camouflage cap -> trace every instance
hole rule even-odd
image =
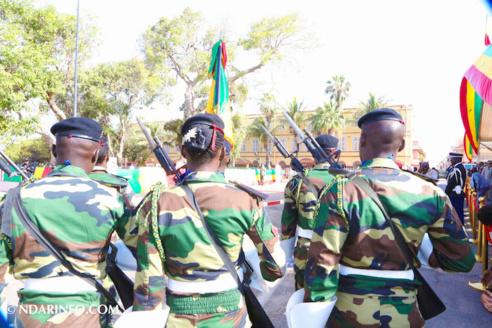
[[[100,143],[101,141],[102,128],[99,123],[89,118],[79,117],[73,117],[64,120],[53,125],[50,130],[53,135],[58,136],[65,136],[85,139],[94,141]]]

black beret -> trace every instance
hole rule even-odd
[[[338,149],[338,142],[339,142],[338,138],[335,137],[330,135],[325,134],[315,138],[315,139],[321,147],[323,149]]]
[[[450,152],[449,155],[451,157],[453,157],[462,158],[463,154],[454,152]]]
[[[29,157],[25,157],[24,160],[25,161],[29,161]]]
[[[102,138],[101,136],[101,146],[104,147],[109,147],[107,142],[107,138],[103,136]]]
[[[58,136],[66,136],[86,139],[94,141],[100,143],[101,139],[102,128],[99,123],[89,118],[81,117],[73,117],[64,120],[53,125],[50,130],[53,135]]]
[[[205,113],[203,114],[198,114],[194,116],[187,119],[184,123],[181,128],[181,135],[185,135],[188,130],[194,125],[201,124],[208,125],[212,127],[214,126],[220,130],[222,133],[224,128],[224,123],[220,117],[218,115],[214,114]]]
[[[403,118],[402,117],[398,112],[393,109],[387,108],[380,108],[382,109],[377,109],[370,112],[366,114],[359,119],[358,124],[359,128],[360,128],[365,124],[372,122],[384,120],[391,120],[398,121],[403,124],[404,124]]]
[[[232,146],[229,141],[225,140],[227,141],[224,141],[225,153],[225,155],[230,155],[230,154],[232,147]]]

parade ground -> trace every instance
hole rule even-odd
[[[472,289],[467,285],[471,281],[479,281],[481,276],[482,263],[477,262],[473,270],[468,273],[446,273],[440,270],[432,270],[428,268],[421,268],[420,271],[427,281],[445,304],[447,309],[443,314],[426,322],[426,327],[437,328],[471,327],[478,328],[491,327],[492,314],[485,310],[480,301],[481,293]],[[272,288],[268,294],[257,293],[257,297],[271,319],[275,327],[282,328],[288,327],[284,315],[287,302],[294,291],[294,275],[292,266],[293,260],[289,260],[286,275]],[[283,210],[283,191],[286,183],[277,183],[263,186],[253,186],[257,189],[267,194],[268,198],[264,202],[268,216],[274,225],[280,230],[282,208]],[[12,279],[6,289],[9,305],[16,306],[18,299],[16,291],[23,286],[23,282]],[[246,251],[255,247],[246,235],[243,247]],[[129,277],[133,277],[133,272],[128,272]],[[476,253],[476,245],[472,245],[474,249]]]

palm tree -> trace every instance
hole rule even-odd
[[[334,101],[337,108],[341,109],[342,104],[347,97],[348,97],[348,93],[350,89],[351,85],[350,83],[345,81],[345,77],[343,75],[339,76],[336,75],[331,78],[333,79],[327,82],[328,85],[325,90],[325,94],[330,95],[330,101]]]
[[[360,102],[358,106],[357,105],[357,109],[349,120],[349,124],[353,125],[357,125],[358,120],[364,115],[376,109],[383,108],[387,106],[387,104],[385,98],[381,96],[382,97],[377,97],[373,94],[369,92],[369,99],[365,102]]]
[[[313,132],[318,135],[326,133],[333,135],[337,129],[339,131],[344,128],[345,124],[345,118],[337,107],[333,102],[327,103],[325,102],[323,106],[319,107],[315,110],[315,114],[309,119],[313,127]]]
[[[241,145],[246,137],[248,120],[244,114],[237,112],[232,115],[232,120],[234,135],[234,147],[231,153],[230,157],[232,166],[235,167],[235,160],[239,157],[240,153]]]
[[[274,95],[268,93],[264,93],[262,98],[261,98],[259,103],[260,107],[260,111],[264,117],[267,129],[271,130],[271,124],[273,120],[274,122],[276,112],[277,112],[276,100]]]
[[[301,130],[308,126],[307,114],[303,108],[303,100],[299,103],[295,96],[293,100],[288,106],[286,112],[288,114]],[[289,130],[293,135],[296,143],[297,151],[299,150],[300,137],[295,132],[293,128],[289,126]]]
[[[262,128],[262,126],[265,126],[270,134],[274,136],[279,128],[283,125],[278,125],[272,128],[268,128],[266,119],[262,116],[259,117],[257,117],[249,127],[247,133],[248,138],[254,137],[259,139],[260,144],[264,150],[266,154],[266,162],[267,168],[270,168],[270,154],[268,150],[268,143],[269,139],[267,135]]]

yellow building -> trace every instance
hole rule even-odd
[[[398,154],[397,159],[407,165],[418,166],[420,161],[425,155],[422,150],[412,138],[412,106],[396,105],[394,106],[387,106],[396,110],[401,114],[405,123],[405,132],[406,146],[403,151]],[[360,129],[356,126],[351,126],[347,125],[341,132],[341,136],[337,135],[339,139],[339,148],[341,152],[340,162],[344,162],[347,167],[351,168],[360,166],[359,149]],[[266,154],[264,145],[256,138],[249,138],[240,145],[236,145],[240,148],[240,154],[236,162],[236,166],[258,166],[262,163],[266,163]],[[275,117],[274,124],[284,126],[278,129],[276,135],[289,152],[294,152],[297,148],[296,141],[287,124],[284,120],[283,114],[279,111]],[[290,166],[290,160],[284,158],[273,145],[270,141],[268,142],[268,149],[272,166],[279,164],[281,167]],[[298,158],[304,166],[313,166],[314,162],[311,155],[307,150],[306,146],[302,143],[299,149]],[[180,158],[179,147],[166,145],[165,148],[171,159],[175,162]],[[357,108],[345,108],[343,112],[347,120]],[[250,124],[261,114],[252,114],[247,116]],[[147,165],[152,166],[158,163],[153,156],[147,161]],[[308,115],[312,115],[315,111],[307,111]],[[310,127],[307,128],[312,131]]]
[[[356,126],[351,126],[347,125],[340,135],[336,135],[339,139],[339,148],[341,152],[340,162],[344,162],[348,168],[360,166],[359,149],[360,129]],[[397,159],[408,165],[418,166],[418,158],[414,159],[413,151],[414,144],[412,138],[412,106],[396,105],[398,106],[387,106],[396,110],[401,114],[405,123],[405,132],[406,146],[403,151],[398,154]],[[236,163],[240,165],[247,163],[251,166],[255,166],[266,162],[266,153],[264,147],[257,138],[249,138],[240,145],[240,156]],[[297,148],[295,139],[286,122],[283,128],[279,128],[276,135],[289,152],[294,152]],[[282,167],[290,164],[290,160],[284,158],[273,145],[270,141],[268,142],[268,149],[272,166],[278,164]],[[297,157],[306,167],[314,164],[311,154],[307,150],[303,143]],[[356,109],[354,108],[348,108],[343,110],[344,116],[348,119]],[[275,124],[279,125],[284,121],[282,113],[277,113],[275,120]],[[261,114],[247,115],[251,123]],[[311,111],[308,115],[315,112]],[[308,127],[311,132],[313,130]]]

